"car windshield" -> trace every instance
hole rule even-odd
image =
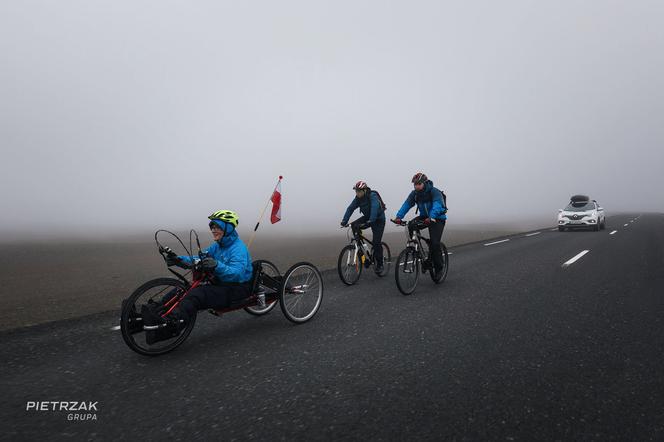
[[[565,209],[565,211],[574,212],[583,212],[593,210],[595,209],[594,203],[585,201],[586,202],[580,202],[570,203]]]

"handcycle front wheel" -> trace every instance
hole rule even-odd
[[[430,276],[434,283],[439,284],[443,283],[447,276],[449,268],[449,256],[448,251],[444,243],[440,242],[441,255],[441,259],[443,266],[441,270],[438,274],[438,278],[434,277],[434,273],[430,271]]]
[[[142,355],[155,356],[167,353],[173,350],[185,341],[193,329],[197,317],[194,313],[182,331],[173,333],[173,337],[148,344],[149,338],[147,334],[152,332],[144,329],[142,313],[142,307],[151,303],[158,304],[165,298],[169,299],[174,296],[179,296],[187,291],[188,287],[181,280],[170,278],[159,278],[147,282],[139,287],[123,302],[121,314],[121,334],[126,344],[134,351]]]
[[[417,285],[420,272],[420,260],[417,252],[414,247],[406,247],[398,256],[395,266],[395,278],[397,287],[403,295],[409,295],[413,293]]]
[[[343,283],[350,286],[356,284],[360,277],[362,272],[363,264],[361,261],[361,257],[356,248],[355,245],[351,244],[344,247],[341,251],[338,260],[337,270],[340,278]]]
[[[277,304],[279,296],[272,292],[277,292],[273,283],[280,280],[281,277],[277,268],[272,262],[265,260],[258,260],[254,263],[260,273],[255,277],[259,278],[256,282],[255,289],[257,293],[272,294],[277,296],[272,296],[272,299],[269,303],[266,295],[266,306],[262,308],[258,305],[249,306],[244,308],[245,311],[250,314],[256,316],[261,316],[269,313]]]
[[[280,290],[279,301],[282,311],[285,317],[292,322],[298,324],[304,323],[312,319],[319,309],[322,302],[324,289],[322,276],[318,269],[312,264],[307,262],[299,262],[291,267],[284,275]]]

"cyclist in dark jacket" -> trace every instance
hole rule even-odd
[[[385,212],[382,204],[377,192],[371,190],[364,181],[358,181],[353,188],[357,196],[351,202],[347,209],[341,222],[341,227],[346,227],[351,216],[354,211],[359,208],[363,216],[350,223],[354,233],[359,233],[359,230],[371,227],[373,236],[372,238],[375,267],[375,273],[383,273],[383,252],[381,244],[383,234],[385,226]]]
[[[428,179],[426,175],[422,173],[416,173],[411,180],[414,186],[414,190],[410,193],[400,209],[397,213],[394,221],[400,222],[412,207],[417,204],[420,215],[413,220],[423,221],[428,226],[431,244],[430,246],[433,257],[433,263],[436,274],[441,270],[443,265],[441,257],[441,253],[440,242],[447,219],[445,202],[441,191],[434,186],[432,181]]]

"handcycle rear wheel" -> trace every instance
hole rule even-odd
[[[322,275],[313,264],[306,262],[299,262],[291,267],[284,275],[280,290],[279,301],[284,316],[293,323],[300,324],[308,321],[313,318],[319,309],[322,302],[324,288]]]
[[[409,295],[413,293],[417,285],[420,272],[420,260],[414,247],[406,247],[398,256],[395,266],[395,278],[398,289],[404,295]]]
[[[340,278],[343,283],[350,286],[356,284],[360,277],[364,266],[363,265],[359,251],[357,251],[355,245],[351,244],[344,247],[341,251],[338,260],[338,273]]]
[[[147,282],[136,289],[123,303],[121,314],[121,334],[126,344],[134,351],[143,355],[154,356],[168,353],[184,342],[194,328],[196,315],[192,316],[184,329],[171,338],[150,344],[147,343],[147,331],[143,329],[143,319],[140,312],[143,304],[154,303],[160,303],[164,296],[179,295],[189,289],[181,280],[170,278],[159,278]]]
[[[264,284],[264,275],[275,280],[279,280],[280,276],[278,269],[274,264],[266,260],[258,260],[254,263],[260,265],[260,270],[261,274],[257,276],[260,278],[257,287],[257,292],[263,291],[265,294],[272,291],[274,289]],[[278,300],[278,296],[273,296],[273,300],[265,305],[265,307],[261,308],[257,305],[245,307],[244,310],[248,313],[255,316],[261,316],[270,312],[277,304]]]

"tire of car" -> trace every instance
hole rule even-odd
[[[559,232],[563,232],[564,231],[564,227],[559,226],[558,229]]]

